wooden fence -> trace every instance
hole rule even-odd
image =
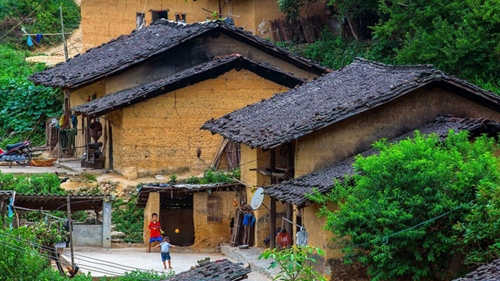
[[[270,22],[272,30],[273,38],[275,42],[305,42],[310,43],[314,42],[320,38],[323,28],[323,24],[318,14],[313,16],[302,17],[294,20],[281,19],[277,19]]]

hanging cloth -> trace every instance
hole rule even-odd
[[[249,218],[253,215],[249,214],[245,214],[243,220],[242,224],[245,226],[251,225],[250,224],[251,218]]]
[[[11,218],[14,216],[13,208],[12,207],[13,203],[13,199],[11,198],[9,199],[8,210],[8,217]],[[10,224],[10,229],[12,229],[13,228],[12,221]]]
[[[31,47],[32,45],[33,47],[33,42],[31,36],[28,35],[27,40],[27,45]]]
[[[301,227],[299,232],[296,233],[296,245],[299,246],[307,246],[308,242],[308,234],[305,229],[305,227]]]
[[[38,45],[41,41],[43,37],[43,34],[39,34],[41,33],[37,34],[36,35],[35,40],[37,44],[38,42]]]

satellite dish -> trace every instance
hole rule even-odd
[[[253,210],[257,210],[262,204],[264,199],[264,189],[261,187],[259,187],[255,192],[251,200],[250,206],[251,206]]]

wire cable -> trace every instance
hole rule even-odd
[[[6,33],[1,37],[0,38],[0,42],[3,39],[11,32],[20,25],[36,11],[40,6],[44,4],[47,0],[44,0],[43,2],[38,5],[25,17],[15,26]]]
[[[136,270],[143,271],[149,271],[152,269],[146,269],[128,266],[123,265],[105,260],[99,259],[81,254],[74,254],[74,256],[79,258],[90,263],[93,263],[101,265],[105,265],[118,269],[127,271],[128,270],[132,270],[132,271]],[[3,235],[12,238],[12,239],[23,240],[28,244],[29,244],[44,250],[51,250],[52,248],[42,245],[37,245],[33,243],[33,242],[26,239],[20,238],[14,235],[7,233],[0,233],[0,235]],[[65,255],[66,257],[66,254],[62,254]]]
[[[102,273],[105,274],[110,274],[113,276],[123,276],[127,271],[122,273],[104,269],[99,267],[94,267],[90,264],[95,264],[97,263],[88,261],[83,264],[77,264],[78,267],[89,271]],[[31,253],[31,254],[35,253],[42,257],[52,261],[53,257],[52,254],[48,254],[42,253],[33,249],[33,251],[30,251],[23,247],[13,244],[2,243],[2,245],[10,249],[20,252],[27,253]],[[156,278],[154,279],[137,277],[133,277],[137,280],[141,280],[148,281],[157,280]],[[44,246],[40,247],[40,248],[46,251],[53,252],[53,248],[49,248]],[[149,270],[145,270],[135,269],[141,271],[146,271],[150,272],[153,271],[159,274],[164,273],[160,271]],[[110,263],[106,261],[106,264],[99,264],[104,266],[113,267],[107,264]],[[33,243],[28,244],[35,247],[37,246]],[[0,233],[1,235],[6,233]]]

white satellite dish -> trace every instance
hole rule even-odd
[[[262,204],[264,199],[264,189],[261,187],[259,187],[255,192],[251,200],[250,206],[251,206],[253,210],[257,210]]]

